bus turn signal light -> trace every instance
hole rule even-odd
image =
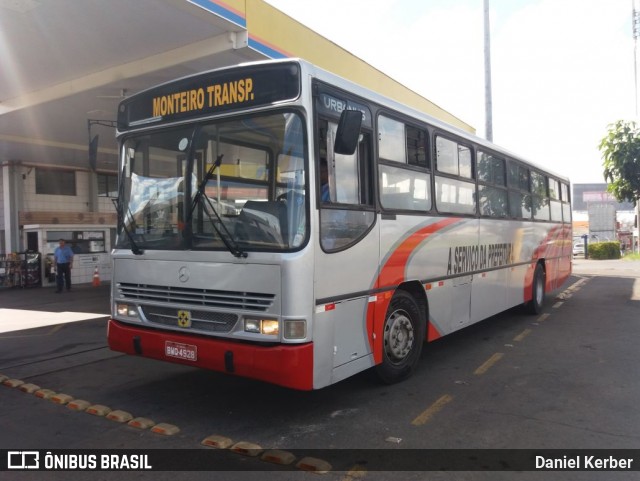
[[[304,339],[306,336],[306,320],[284,320],[284,338],[289,339]]]

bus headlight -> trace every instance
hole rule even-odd
[[[284,320],[284,338],[289,339],[304,339],[306,336],[306,320]]]
[[[244,319],[244,331],[247,332],[260,334],[277,336],[279,333],[279,324],[278,320],[274,319]]]
[[[138,318],[138,312],[136,306],[123,303],[116,303],[116,312],[118,316],[131,317]]]

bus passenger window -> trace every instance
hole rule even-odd
[[[481,215],[491,217],[500,218],[504,218],[509,215],[508,206],[508,194],[506,186],[505,165],[504,159],[479,150],[477,156],[477,167],[476,169],[479,182],[478,191],[478,196],[480,211]]]
[[[381,159],[403,163],[407,164],[406,146],[405,125],[401,122],[389,118],[381,115],[378,120],[378,141],[379,155]]]
[[[470,148],[451,140],[438,136],[436,139],[436,166],[438,171],[444,173],[453,175],[468,179],[473,179],[472,157]]]

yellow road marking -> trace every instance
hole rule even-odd
[[[413,420],[411,424],[417,426],[423,425],[426,423],[447,404],[453,400],[453,397],[447,394],[445,394],[437,400],[423,412]]]
[[[537,322],[542,322],[546,320],[550,315],[549,313],[543,313],[537,320]]]
[[[515,337],[514,338],[513,340],[517,342],[519,342],[521,341],[533,331],[530,329],[525,329],[524,331]]]
[[[497,362],[504,356],[504,353],[495,353],[484,363],[475,370],[474,373],[476,375],[481,375],[485,373]]]
[[[561,301],[559,302],[558,302],[551,307],[555,309],[556,309],[562,306],[563,304],[563,302]]]

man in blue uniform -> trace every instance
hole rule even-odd
[[[57,275],[56,279],[57,283],[57,288],[56,293],[62,292],[63,287],[66,283],[66,289],[71,290],[71,270],[73,263],[74,254],[71,248],[65,244],[65,239],[59,239],[59,247],[56,248],[54,252],[54,259],[56,263],[56,269]]]

